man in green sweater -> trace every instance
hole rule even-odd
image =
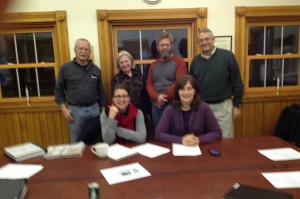
[[[223,138],[234,138],[233,121],[235,119],[242,114],[240,108],[242,102],[243,94],[243,82],[242,82],[238,64],[234,54],[230,51],[215,47],[214,45],[215,41],[214,35],[212,31],[206,28],[199,31],[198,40],[199,47],[201,48],[202,52],[193,59],[189,73],[196,78],[199,87],[202,100],[209,104],[217,119],[221,127]]]

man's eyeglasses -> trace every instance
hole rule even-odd
[[[128,99],[129,95],[115,95],[114,98],[118,100],[124,99],[124,100]]]
[[[77,49],[81,52],[89,52],[91,50],[86,48],[81,47],[77,47]]]
[[[198,39],[199,44],[200,43],[204,43],[205,42],[203,41],[208,42],[213,38],[209,37],[207,37],[203,39]]]

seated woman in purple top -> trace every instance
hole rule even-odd
[[[209,143],[217,141],[221,139],[222,135],[221,129],[215,117],[208,104],[201,101],[199,94],[199,90],[197,86],[196,80],[190,75],[185,75],[179,79],[176,83],[174,91],[174,97],[172,103],[165,110],[156,129],[155,134],[155,139],[161,141],[169,143],[180,143],[191,146]]]

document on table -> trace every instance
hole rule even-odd
[[[263,172],[262,175],[275,187],[279,189],[292,188],[300,188],[300,171],[291,171],[287,172]]]
[[[181,144],[173,143],[172,145],[173,155],[176,156],[198,156],[202,154],[199,146],[198,145],[196,146],[186,146]]]
[[[119,183],[133,180],[145,177],[151,176],[151,174],[138,163],[131,163],[133,164],[129,164],[115,167],[105,169],[101,169],[100,171],[110,185]]]
[[[138,152],[140,154],[146,156],[150,158],[153,158],[167,153],[170,152],[170,149],[149,143],[144,143],[146,144],[142,144],[135,147],[132,147],[131,149]]]
[[[19,179],[24,178],[28,179],[29,178],[43,169],[43,167],[42,165],[24,164],[14,164],[10,163],[5,165],[0,168],[0,178],[3,179]]]
[[[300,153],[292,148],[286,147],[287,148],[282,148],[266,149],[258,150],[258,152],[272,160],[277,161],[294,160],[300,159]]]

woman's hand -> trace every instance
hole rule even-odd
[[[109,112],[108,117],[112,119],[115,119],[116,116],[118,112],[119,112],[117,107],[113,105],[107,107],[109,107]]]
[[[183,136],[182,140],[182,144],[184,145],[191,146],[195,146],[200,144],[200,141],[198,137],[196,137],[193,133],[189,133],[191,134],[188,134],[184,136]]]

